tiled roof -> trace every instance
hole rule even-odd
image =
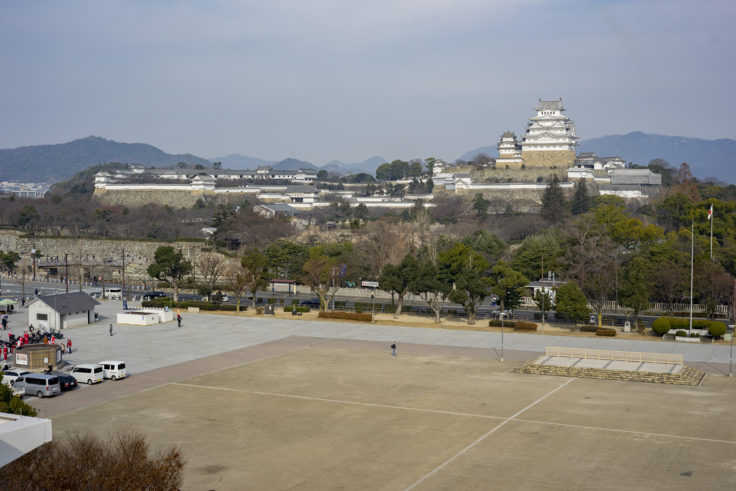
[[[94,306],[100,303],[84,292],[75,292],[73,293],[40,296],[32,302],[40,301],[44,303],[60,314],[65,314],[75,312],[79,312],[91,310]]]

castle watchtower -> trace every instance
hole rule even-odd
[[[497,168],[503,168],[507,167],[512,168],[519,168],[522,163],[521,147],[518,142],[516,136],[513,132],[507,131],[502,134],[500,141],[497,146],[499,154],[499,157],[496,162]]]
[[[529,119],[524,137],[521,142],[521,155],[523,163],[527,168],[534,167],[570,167],[575,161],[575,150],[578,138],[575,133],[574,122],[563,114],[565,110],[561,99],[554,101],[540,101],[536,108],[537,115]]]

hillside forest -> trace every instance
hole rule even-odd
[[[573,192],[566,195],[554,179],[549,182],[539,213],[518,213],[508,207],[502,214],[489,214],[489,200],[482,195],[436,194],[432,209],[420,202],[400,213],[376,213],[336,201],[330,207],[293,219],[286,217],[267,218],[253,211],[254,203],[218,205],[201,202],[187,210],[149,204],[141,207],[103,206],[92,198],[89,181],[101,165],[54,187],[46,198],[36,200],[7,197],[0,200],[0,227],[19,230],[29,235],[172,240],[179,239],[204,240],[202,228],[216,228],[211,243],[226,256],[242,258],[241,268],[260,266],[250,278],[293,278],[311,286],[323,303],[329,300],[331,281],[350,286],[366,279],[380,280],[381,288],[394,294],[400,311],[402,298],[408,291],[422,296],[431,308],[446,299],[463,306],[471,322],[475,311],[485,297],[494,296],[509,309],[518,303],[527,282],[554,276],[570,299],[583,295],[598,312],[606,301],[615,300],[637,315],[655,301],[673,305],[689,298],[691,246],[694,252],[694,298],[713,316],[717,305],[731,304],[736,266],[736,186],[700,181],[692,176],[686,163],[676,169],[661,161],[657,164],[665,184],[660,194],[643,203],[594,193],[584,181],[577,182]],[[389,181],[365,186],[393,186]],[[12,261],[3,268],[13,268]]]

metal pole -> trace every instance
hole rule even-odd
[[[124,249],[122,249],[122,291],[123,299],[127,301],[127,295],[125,289],[125,256]]]
[[[691,267],[690,290],[690,305],[689,326],[689,330],[688,335],[690,335],[692,331],[693,302],[693,290],[694,258],[694,219],[691,225]]]
[[[373,293],[371,294],[372,302],[372,323],[376,322],[375,321],[375,287],[373,290]]]
[[[544,331],[545,319],[545,303],[544,280],[544,255],[542,255],[541,262],[541,294],[542,300],[541,307],[542,305],[541,314],[542,328],[542,332]]]
[[[68,295],[69,291],[69,282],[68,261],[68,254],[65,254],[65,284],[66,292]]]
[[[500,361],[504,362],[504,298],[502,298],[501,301],[501,308],[500,312],[501,324],[501,356]]]
[[[732,377],[733,354],[733,338],[735,333],[736,335],[736,328],[732,331],[730,347],[729,368],[729,377]]]

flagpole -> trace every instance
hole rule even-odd
[[[710,257],[712,261],[713,255],[713,223],[714,219],[713,214],[713,205],[711,205],[710,214],[709,213],[710,225]]]
[[[693,284],[694,262],[694,219],[691,225],[691,267],[690,290],[690,309],[689,326],[689,330],[688,335],[690,335],[692,331],[693,302]]]

